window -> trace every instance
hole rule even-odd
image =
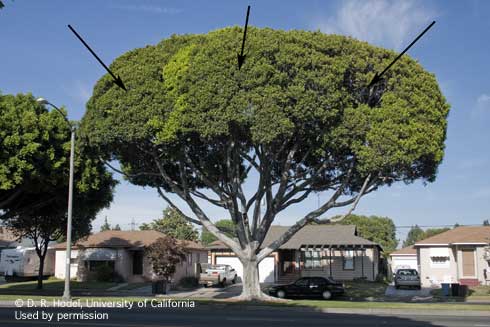
[[[317,286],[322,286],[327,285],[327,280],[323,278],[315,277],[310,280],[310,285]]]
[[[354,250],[345,250],[343,253],[343,270],[354,270]]]
[[[114,269],[114,261],[87,261],[88,263],[88,267],[89,271],[93,272],[97,270],[98,268],[99,267],[104,266],[108,266],[113,269]]]
[[[296,286],[303,287],[307,287],[309,283],[309,280],[307,278],[304,278],[297,280],[295,283]]]
[[[434,267],[449,267],[449,257],[443,256],[432,256],[431,259],[431,266]]]
[[[319,251],[305,251],[305,267],[306,269],[319,268],[321,267],[321,252]]]

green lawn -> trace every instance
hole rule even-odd
[[[42,295],[46,292],[50,293],[54,291],[59,291],[61,292],[64,288],[64,280],[54,278],[50,278],[43,281],[43,290],[37,290],[37,281],[14,282],[10,283],[0,284],[0,294],[16,294],[16,292],[24,293],[27,292],[33,292],[38,293]],[[99,282],[93,281],[87,282],[71,281],[70,286],[72,290],[105,290],[112,287],[118,284],[111,282]]]
[[[314,309],[341,308],[350,309],[395,309],[418,310],[447,310],[452,311],[456,310],[483,311],[490,311],[490,305],[486,304],[473,304],[435,303],[410,303],[388,302],[329,301],[317,300],[294,300],[281,303],[234,302],[225,300],[205,299],[189,299],[195,301],[199,305],[221,304],[230,305],[246,305],[300,307],[304,307]],[[144,297],[74,297],[74,299],[82,298],[83,299],[94,299],[102,301],[113,301],[124,300],[136,302],[145,299]],[[49,300],[54,299],[58,299],[61,297],[30,296],[0,295],[0,301],[12,301],[18,299],[35,299],[33,300],[45,299]],[[157,301],[164,301],[171,298],[158,298]]]
[[[345,289],[345,297],[350,299],[357,300],[375,299],[384,297],[385,291],[388,284],[381,282],[357,281],[344,281]]]

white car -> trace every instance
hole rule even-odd
[[[236,270],[229,265],[209,265],[205,271],[200,274],[199,283],[205,287],[216,285],[223,287],[225,284],[230,282],[234,284],[237,280],[237,275]]]

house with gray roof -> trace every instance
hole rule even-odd
[[[336,280],[344,280],[363,279],[371,281],[375,280],[379,271],[381,249],[380,245],[357,235],[356,225],[308,225],[295,234],[292,238],[259,264],[259,278],[262,283],[284,283],[291,282],[300,277],[309,276],[315,276],[330,277]],[[211,264],[230,264],[237,272],[238,276],[242,276],[243,267],[235,254],[220,241],[215,241],[207,248],[210,252],[209,259]],[[285,233],[289,226],[271,226],[261,247],[268,245]]]

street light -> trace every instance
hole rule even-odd
[[[64,291],[62,299],[65,301],[69,301],[71,299],[70,290],[70,276],[71,254],[71,245],[72,223],[73,194],[73,185],[74,163],[74,156],[75,136],[76,126],[69,122],[66,116],[59,108],[43,98],[38,98],[36,101],[40,104],[44,105],[48,105],[54,108],[57,112],[61,114],[69,126],[71,131],[71,139],[70,160],[69,183],[68,205],[67,230],[66,243],[65,278],[65,282]]]

